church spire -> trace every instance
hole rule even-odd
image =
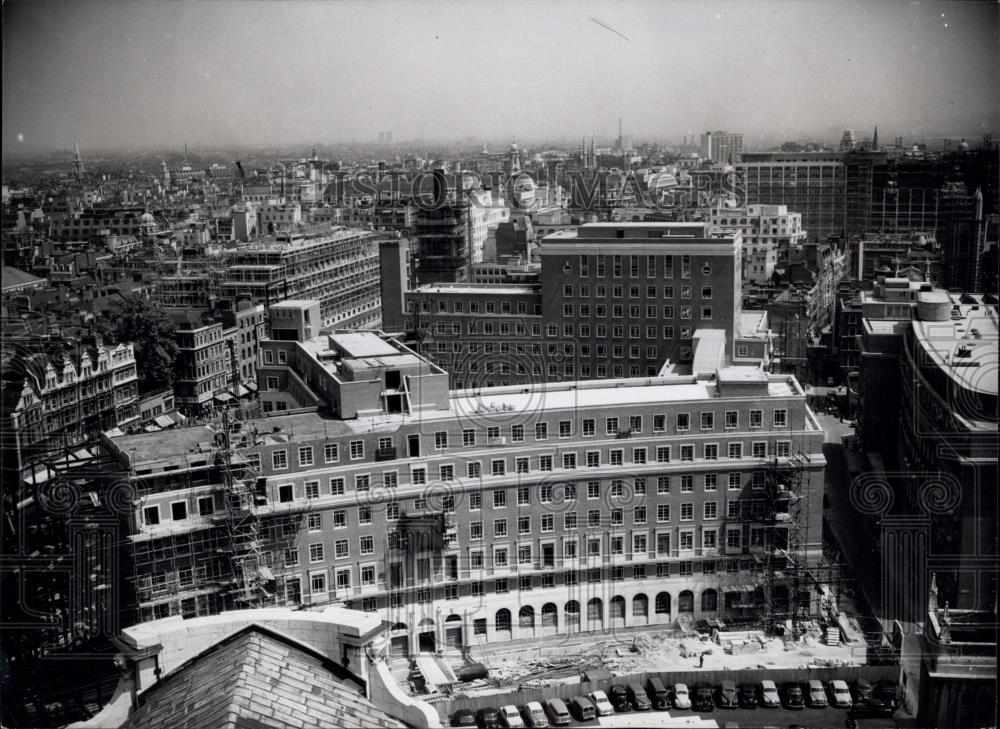
[[[878,129],[876,124],[874,132],[872,143],[872,151],[879,151],[878,134]]]
[[[84,169],[82,159],[80,152],[78,138],[74,142],[74,150],[75,150],[73,162],[73,175],[78,181],[82,179]]]

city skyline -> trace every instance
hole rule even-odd
[[[391,131],[396,140],[466,138],[577,139],[595,134],[614,138],[618,116],[625,119],[625,132],[644,139],[678,138],[710,129],[736,129],[748,135],[830,136],[853,127],[862,139],[877,124],[884,139],[948,136],[977,138],[996,130],[999,83],[994,74],[998,23],[995,7],[987,3],[922,4],[656,3],[526,5],[482,3],[455,15],[446,3],[191,3],[7,3],[4,13],[4,155],[65,149],[147,148],[155,146],[374,142],[381,130]]]

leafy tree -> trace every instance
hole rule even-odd
[[[175,337],[175,325],[160,306],[138,294],[133,294],[123,299],[98,325],[98,330],[106,340],[112,343],[133,343],[139,379],[139,392],[145,393],[173,386],[174,370],[178,349]]]

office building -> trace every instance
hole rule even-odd
[[[701,135],[701,156],[718,164],[734,164],[740,162],[743,149],[743,134],[720,131],[710,131]]]
[[[750,367],[722,367],[707,375],[562,383],[450,392],[447,373],[387,336],[361,332],[315,333],[304,321],[307,301],[287,317],[304,339],[266,340],[260,376],[262,401],[285,404],[286,413],[233,425],[227,437],[204,425],[147,436],[105,437],[105,446],[131,475],[139,495],[129,522],[140,618],[208,614],[227,604],[340,605],[377,614],[389,627],[390,652],[402,658],[423,651],[458,650],[480,639],[488,642],[695,620],[703,617],[797,619],[817,609],[811,570],[821,556],[822,433],[796,380]],[[238,540],[225,525],[244,524]]]
[[[235,300],[243,296],[261,304],[287,299],[315,299],[320,302],[323,324],[341,327],[364,328],[380,324],[378,234],[373,231],[318,225],[288,231],[241,245],[228,256],[226,270],[221,290],[224,297]]]
[[[740,228],[743,240],[743,280],[758,283],[770,282],[776,268],[786,268],[792,255],[800,250],[807,237],[807,231],[802,229],[801,214],[788,211],[787,205],[752,205],[741,208],[711,208],[708,213],[708,222],[724,228]]]

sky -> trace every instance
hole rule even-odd
[[[6,0],[3,5],[3,145],[6,152],[71,148],[77,138],[82,150],[248,144],[367,142],[390,130],[396,139],[531,139],[574,142],[585,135],[614,136],[621,116],[626,131],[638,139],[667,140],[712,129],[740,131],[751,137],[839,139],[841,129],[853,128],[862,140],[877,123],[881,139],[945,135],[977,138],[1000,127],[1000,41],[997,2],[696,1],[578,2],[473,1],[199,0]]]

